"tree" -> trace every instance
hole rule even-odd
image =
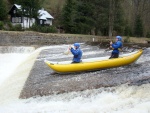
[[[17,3],[18,0],[7,0],[9,4],[13,5],[13,4]]]
[[[93,10],[93,6],[91,3],[90,5],[91,1],[87,0],[77,0],[76,7],[76,12],[74,18],[74,22],[75,26],[74,27],[74,31],[75,33],[84,34],[91,34],[91,31],[94,26],[93,12],[92,8]]]
[[[18,4],[19,5],[22,0],[7,0],[8,7],[11,8],[14,4]]]
[[[141,18],[144,31],[143,30],[143,35],[144,37],[149,30],[150,28],[150,18],[149,20],[150,16],[150,0],[124,0],[122,5],[125,13],[124,18],[128,20],[130,27],[133,33],[133,37],[135,34],[135,22],[137,18],[137,15],[140,15],[140,19]]]
[[[141,18],[138,14],[135,21],[134,34],[134,35],[138,37],[142,37],[143,35],[143,26]]]
[[[62,24],[66,32],[69,33],[86,34],[91,34],[91,31],[94,25],[93,13],[92,9],[93,9],[91,2],[92,1],[86,0],[75,0],[77,1],[71,0],[67,0],[66,3],[66,4],[63,9],[62,18]]]
[[[125,25],[124,16],[123,18],[124,14],[123,10],[121,6],[121,0],[115,0],[115,4],[113,5],[115,5],[114,12],[114,22],[113,31],[117,32],[116,33],[116,35],[123,35],[125,27]]]
[[[146,36],[146,33],[149,32],[150,26],[150,0],[128,0],[130,1],[122,0],[92,0],[92,2],[89,0],[65,0],[70,2],[70,5],[66,5],[68,4],[66,1],[66,4],[64,8],[63,13],[66,16],[63,16],[63,22],[62,22],[65,29],[68,33],[76,33],[89,34],[91,30],[94,31],[94,34],[99,35],[105,35],[110,37],[113,35],[124,35],[125,32],[125,35],[135,35],[135,24],[137,20],[137,15],[140,15],[140,19],[142,22],[141,27],[142,25],[142,31],[143,36]],[[128,25],[125,24],[125,19],[128,23]],[[72,3],[71,5],[71,1],[74,1],[74,6]],[[112,33],[117,33],[115,34]]]
[[[109,20],[109,7],[108,3],[109,5],[109,0],[93,0],[93,18],[95,22],[94,21],[95,34],[98,35],[108,35]]]
[[[38,19],[37,18],[39,15],[38,10],[41,8],[42,0],[22,0],[17,2],[19,3],[17,4],[21,5],[22,9],[21,11],[22,15],[29,18],[29,25],[30,27],[30,22],[32,18]]]
[[[66,3],[62,11],[62,21],[61,22],[66,33],[73,33],[74,22],[75,8],[75,4],[74,0],[66,0]]]
[[[132,36],[132,31],[130,26],[128,22],[128,20],[126,20],[125,24],[124,35],[127,36]]]
[[[109,3],[109,38],[113,37],[112,36],[113,29],[114,19],[114,0],[110,0]]]
[[[16,4],[21,5],[21,10],[17,12],[21,14],[19,15],[22,15],[24,17],[29,17],[27,18],[29,22],[29,26],[30,26],[30,22],[32,18],[38,19],[37,18],[39,15],[38,10],[40,9],[43,2],[43,0],[8,0],[9,4]]]
[[[4,0],[0,0],[0,21],[2,21],[6,20],[7,16],[6,4],[5,4]]]

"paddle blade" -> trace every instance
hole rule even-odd
[[[69,55],[71,53],[69,49],[65,50],[64,53],[65,55]]]

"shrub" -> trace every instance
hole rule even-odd
[[[31,30],[35,31],[39,31],[38,28],[39,30],[39,26],[37,24],[33,24],[32,27],[28,28]]]
[[[3,29],[9,31],[12,27],[12,23],[7,21],[6,21],[4,25]]]
[[[146,37],[149,38],[150,38],[150,32],[147,32]]]
[[[130,37],[128,35],[124,40],[125,43],[129,43],[130,41]]]
[[[4,24],[1,20],[0,22],[0,30],[2,30],[4,25]]]
[[[131,28],[127,25],[125,28],[124,33],[125,36],[132,36],[132,32]]]
[[[144,30],[143,26],[143,22],[140,15],[137,15],[136,19],[135,20],[134,32],[134,36],[141,37],[143,36],[143,28]]]
[[[11,31],[23,31],[21,24],[17,24],[12,26],[10,28]]]
[[[35,24],[30,28],[30,29],[34,31],[36,31],[44,33],[56,33],[57,31],[57,29],[53,26],[43,26]]]

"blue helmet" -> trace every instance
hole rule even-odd
[[[78,43],[74,43],[74,47],[75,45],[78,49],[80,46],[80,44]]]
[[[116,36],[116,38],[120,41],[122,41],[122,37],[120,36]]]

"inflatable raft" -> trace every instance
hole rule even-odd
[[[71,63],[71,61],[57,62],[53,62],[45,60],[45,62],[48,66],[49,67],[56,72],[62,73],[73,72],[85,71],[96,70],[110,68],[122,66],[128,65],[134,62],[142,55],[143,51],[144,50],[140,50],[126,54],[120,55],[120,57],[118,58],[109,59],[109,56],[105,57],[92,58],[86,59],[82,59],[82,62],[80,63]]]

